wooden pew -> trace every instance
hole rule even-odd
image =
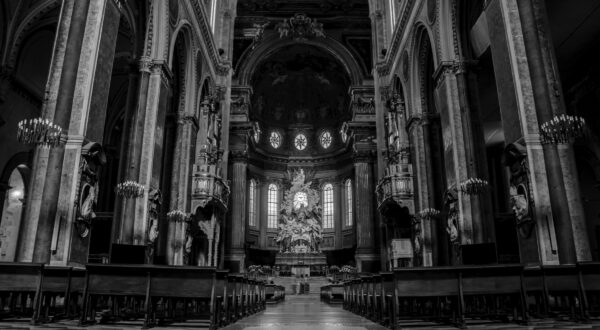
[[[527,290],[527,294],[530,300],[534,300],[534,305],[528,308],[536,313],[541,312],[541,317],[548,316],[554,317],[561,316],[568,316],[574,320],[585,318],[583,308],[580,308],[583,297],[580,286],[579,273],[578,267],[574,265],[544,265],[546,266],[530,267],[525,268],[525,286]],[[543,306],[537,306],[537,304],[541,302]]]
[[[43,281],[42,273],[44,265],[35,263],[14,263],[0,263],[0,311],[0,320],[11,318],[22,318],[20,317],[30,318],[34,321],[39,319],[39,312],[41,300],[40,292]]]
[[[237,291],[237,276],[233,274],[229,274],[227,281],[227,324],[235,322],[238,318],[238,308],[239,308],[237,296],[238,292]]]
[[[73,318],[80,314],[79,305],[83,293],[86,269],[69,267],[49,266],[45,266],[43,270],[43,279],[41,289],[40,312],[35,322],[51,322],[63,318]]]
[[[588,320],[591,316],[596,317],[600,316],[600,262],[584,262],[578,264],[579,291],[581,295],[581,306],[582,310],[581,313],[583,319]]]
[[[459,324],[464,324],[464,316],[490,319],[500,319],[508,322],[511,313],[513,322],[528,322],[528,314],[526,308],[525,290],[523,276],[524,267],[520,265],[464,266],[456,269],[459,273],[460,280],[459,284],[461,312]]]
[[[385,272],[380,274],[381,278],[382,302],[381,314],[382,314],[380,323],[385,326],[389,327],[395,319],[395,310],[396,310],[394,302],[395,302],[394,275],[392,272]]]
[[[79,321],[80,325],[93,324],[97,322],[95,317],[97,309],[103,312],[100,322],[104,323],[122,320],[136,320],[143,319],[144,328],[150,326],[150,279],[151,267],[136,265],[117,265],[89,264],[85,268],[87,269],[84,289],[82,313]]]
[[[393,314],[395,317],[392,323],[395,328],[400,328],[399,322],[403,321],[417,319],[435,321],[444,321],[459,324],[460,320],[457,316],[462,314],[459,302],[459,273],[456,268],[448,267],[429,267],[425,268],[403,268],[394,270],[394,287]]]
[[[265,295],[266,303],[273,304],[273,303],[277,303],[285,299],[285,290],[283,286],[272,284],[266,284],[265,287]]]
[[[381,313],[383,305],[382,298],[383,300],[382,291],[382,278],[380,274],[374,274],[372,278],[372,282],[371,287],[372,287],[371,296],[371,309],[369,313],[373,322],[381,323],[382,319],[382,315]]]
[[[228,321],[229,310],[230,306],[228,304],[229,302],[227,298],[228,296],[228,270],[216,270],[215,291],[215,303],[216,309],[215,313],[217,321],[216,322],[217,326],[221,327],[225,326],[230,323]]]

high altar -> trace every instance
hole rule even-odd
[[[301,169],[294,173],[291,188],[285,194],[279,218],[279,231],[276,241],[279,246],[279,251],[276,256],[275,266],[290,267],[293,275],[302,275],[310,273],[310,266],[323,266],[327,264],[325,255],[321,252],[319,247],[322,237],[321,209],[319,203],[319,192],[310,187],[312,182],[305,183],[305,172]]]

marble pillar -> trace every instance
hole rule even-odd
[[[54,52],[43,110],[43,116],[52,120],[66,131],[65,146],[52,149],[37,148],[33,163],[32,185],[26,211],[24,227],[21,238],[19,261],[31,261],[63,265],[70,263],[82,264],[87,262],[87,241],[74,234],[71,228],[74,220],[74,203],[77,197],[82,144],[87,140],[102,142],[106,105],[113,61],[120,16],[118,4],[111,0],[95,0],[93,1],[63,1]]]
[[[228,231],[231,235],[230,240],[230,245],[228,253],[225,257],[232,267],[237,269],[237,271],[243,271],[245,268],[245,250],[246,216],[247,212],[246,208],[247,200],[247,171],[248,161],[246,152],[237,152],[231,154],[232,169],[231,178],[231,204],[230,208],[231,218],[231,226]]]
[[[536,0],[518,1],[518,4],[529,65],[532,73],[532,84],[536,98],[538,116],[541,122],[549,121],[554,115],[566,114],[566,108],[561,92],[562,88],[559,77],[555,69],[558,65],[555,54],[544,2]],[[570,220],[573,233],[572,239],[574,243],[576,261],[591,261],[592,259],[589,240],[581,196],[573,147],[571,143],[558,145],[556,150],[561,169],[559,176],[562,176],[566,200],[568,207],[568,216]]]
[[[359,146],[355,146],[354,162],[355,180],[355,197],[354,202],[356,206],[355,224],[356,224],[357,245],[355,257],[356,261],[356,265],[359,272],[371,272],[377,270],[379,262],[379,256],[376,252],[376,245],[377,241],[375,213],[373,207],[375,204],[373,162],[373,152],[369,149],[363,149]]]
[[[174,161],[171,185],[171,195],[169,207],[169,211],[179,210],[185,213],[189,213],[189,195],[191,180],[189,179],[191,174],[192,150],[192,140],[193,132],[197,127],[195,117],[187,115],[183,112],[179,112],[177,122]],[[184,247],[186,240],[186,228],[187,224],[180,222],[171,222],[168,224],[167,243],[167,263],[171,265],[183,265],[184,259]]]
[[[520,241],[521,247],[539,253],[539,260],[527,259],[522,262],[552,264],[560,262],[569,262],[575,258],[570,225],[565,225],[564,207],[559,205],[559,195],[555,191],[560,185],[553,184],[552,180],[561,180],[555,176],[561,170],[556,168],[557,162],[546,158],[550,155],[541,144],[539,133],[540,119],[536,111],[541,105],[537,104],[533,84],[533,74],[530,69],[523,28],[518,7],[518,1],[514,0],[492,0],[485,11],[490,32],[491,49],[495,67],[511,68],[508,70],[495,70],[506,142],[513,143],[522,136],[527,150],[527,156],[537,233],[537,242]],[[566,230],[568,233],[560,233],[561,239],[557,241],[560,230]],[[564,206],[568,206],[565,199]]]

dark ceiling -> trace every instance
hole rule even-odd
[[[313,46],[299,44],[281,50],[262,62],[256,70],[252,80],[252,85],[254,89],[253,102],[253,117],[262,121],[271,126],[287,127],[294,124],[307,124],[318,127],[336,125],[347,119],[347,92],[349,84],[349,78],[343,66],[330,55]]]

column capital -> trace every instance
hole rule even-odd
[[[248,154],[247,150],[243,149],[245,150],[231,150],[229,159],[233,162],[236,163],[247,163],[248,161]]]
[[[474,66],[479,62],[471,60],[464,60],[460,60],[448,61],[442,61],[434,73],[433,76],[434,81],[436,81],[436,85],[439,85],[446,77],[451,75],[456,76],[456,75],[463,74],[467,72],[469,68]]]

